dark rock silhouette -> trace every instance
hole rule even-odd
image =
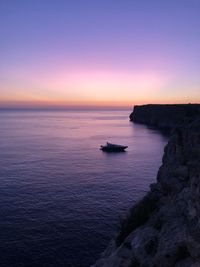
[[[200,104],[178,104],[162,105],[148,104],[150,105],[135,106],[133,111],[130,115],[130,120],[137,123],[141,123],[163,129],[172,129],[186,117],[191,118],[195,118],[193,117],[200,113]]]
[[[163,127],[173,127],[169,117],[174,113],[173,123],[178,123],[177,127],[173,130],[169,141],[165,149],[161,167],[159,169],[156,183],[151,185],[148,194],[138,203],[130,209],[129,214],[122,224],[116,239],[112,241],[102,256],[93,267],[136,267],[140,266],[153,267],[196,267],[200,266],[200,124],[199,105],[190,106],[182,105],[157,106],[148,105],[134,108],[134,112],[130,117],[135,121]],[[151,109],[151,114],[146,111]],[[162,119],[161,115],[165,114]]]

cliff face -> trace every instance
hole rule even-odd
[[[200,266],[200,116],[193,116],[184,120],[181,125],[174,129],[170,139],[164,151],[163,161],[157,176],[157,182],[151,185],[149,193],[138,203],[131,209],[126,219],[122,224],[116,239],[111,242],[110,245],[99,260],[92,266],[97,267],[169,267],[173,266],[178,267]]]
[[[130,120],[138,123],[142,123],[160,128],[166,129],[171,129],[175,127],[183,118],[190,117],[198,113],[200,113],[200,104],[182,104],[178,105],[152,105],[134,106],[134,110],[133,111],[130,115]]]

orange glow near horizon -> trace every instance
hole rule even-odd
[[[200,44],[199,31],[199,15],[200,1],[185,1],[180,5],[179,1],[168,1],[164,4],[157,0],[155,5],[148,1],[129,1],[125,4],[121,1],[89,1],[86,5],[84,1],[61,1],[33,1],[21,0],[19,7],[14,0],[4,1],[1,7],[1,14],[0,19],[2,28],[1,33],[2,44],[0,50],[0,107],[7,106],[129,106],[136,104],[155,103],[196,103],[200,101],[200,72],[199,49]]]
[[[40,70],[36,71],[31,70],[12,70],[15,74],[5,85],[1,84],[0,90],[2,91],[0,101],[0,106],[14,106],[18,107],[29,106],[39,107],[46,106],[102,106],[125,106],[130,107],[136,104],[155,103],[179,103],[198,102],[199,90],[193,90],[193,95],[189,97],[186,93],[180,96],[179,91],[168,94],[168,89],[172,78],[163,73],[156,73],[152,71],[141,72],[131,71],[92,70],[63,70],[58,68],[56,71],[52,69],[45,70],[45,72]]]
[[[45,101],[8,101],[0,102],[0,108],[29,108],[54,108],[81,107],[85,108],[94,107],[114,107],[131,108],[136,105],[155,104],[178,104],[199,103],[199,101],[198,100],[190,101],[185,100],[185,101],[181,100],[173,101],[162,100],[158,101],[153,101],[147,100],[145,101],[139,101],[119,102],[108,102],[110,101],[104,102],[99,102],[101,101],[93,102],[66,102],[62,101],[58,102],[50,101],[49,102]]]
[[[9,82],[5,85],[1,85],[1,91],[3,92],[1,95],[0,103],[16,103],[32,103],[50,105],[47,103],[54,103],[54,105],[102,105],[106,104],[113,105],[129,105],[134,102],[145,102],[147,98],[147,94],[154,98],[159,90],[159,88],[166,84],[166,78],[161,75],[150,73],[129,73],[106,71],[61,71],[54,72],[28,73],[25,71],[21,72],[18,70]]]

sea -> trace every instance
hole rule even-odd
[[[149,185],[155,182],[158,169],[161,164],[164,147],[169,137],[157,130],[140,124],[135,124],[129,121],[129,114],[133,111],[130,109],[77,109],[55,110],[0,110],[0,267],[88,267],[96,261],[120,228],[120,224],[130,208],[149,191]],[[107,142],[128,145],[127,151],[120,153],[105,153],[98,148]]]

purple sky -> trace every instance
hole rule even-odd
[[[0,0],[0,101],[1,105],[11,105],[17,102],[22,103],[45,103],[92,104],[115,104],[130,105],[135,103],[160,102],[199,102],[200,98],[200,4],[199,0],[79,0]]]

